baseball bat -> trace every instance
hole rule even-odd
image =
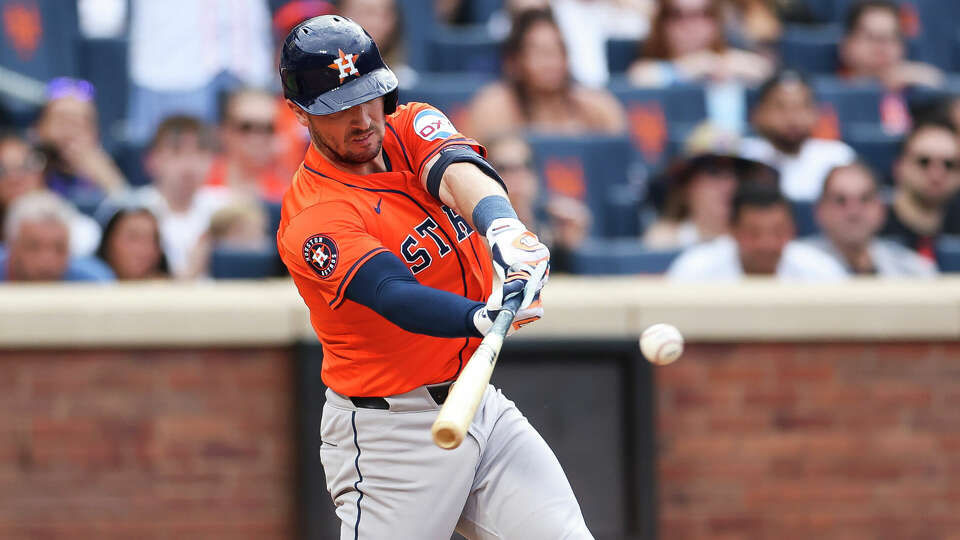
[[[449,450],[455,449],[461,444],[474,417],[489,382],[504,340],[522,300],[522,295],[519,294],[505,301],[490,330],[470,359],[453,385],[431,429],[433,440],[438,447]]]

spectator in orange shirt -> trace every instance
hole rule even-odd
[[[558,134],[581,134],[591,132],[620,133],[626,130],[626,115],[620,103],[606,90],[583,87],[573,82],[567,65],[568,57],[560,31],[551,13],[545,10],[532,10],[521,13],[513,23],[510,35],[504,44],[504,61],[505,79],[482,88],[471,104],[468,115],[469,125],[465,132],[481,141],[506,132],[529,130]]]
[[[239,194],[246,194],[274,202],[279,202],[289,184],[289,177],[281,176],[279,160],[280,143],[276,135],[276,125],[279,107],[275,96],[268,92],[254,89],[244,89],[229,93],[224,99],[220,131],[221,154],[213,162],[206,184],[213,186],[224,186]]]

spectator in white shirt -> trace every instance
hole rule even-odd
[[[818,116],[818,109],[814,94],[808,83],[796,72],[784,71],[761,85],[751,113],[751,123],[760,137],[745,139],[742,150],[744,157],[764,162],[778,169],[781,174],[781,189],[788,198],[795,201],[815,201],[818,197],[826,174],[834,167],[851,163],[857,158],[854,150],[841,141],[811,138]]]
[[[785,281],[834,281],[843,279],[846,273],[840,264],[817,249],[793,241],[795,232],[790,204],[776,188],[764,183],[745,183],[739,189],[734,198],[731,220],[731,236],[721,237],[711,242],[690,248],[674,261],[667,273],[669,279],[679,282],[736,282],[746,276],[773,276]]]
[[[128,119],[128,137],[137,142],[147,141],[161,120],[171,114],[190,114],[212,122],[217,112],[217,97],[220,92],[241,86],[266,88],[276,84],[277,76],[270,26],[271,20],[268,2],[264,0],[131,0],[129,67],[132,81]]]
[[[213,145],[209,130],[198,119],[187,116],[171,116],[161,123],[149,147],[145,162],[146,169],[152,180],[152,185],[141,188],[135,194],[136,202],[150,208],[159,219],[161,239],[168,261],[171,274],[178,278],[192,277],[190,270],[190,254],[203,234],[207,231],[212,215],[231,201],[231,191],[226,187],[204,186],[213,158]]]
[[[842,265],[852,274],[875,275],[895,277],[930,277],[936,274],[936,265],[907,248],[889,240],[878,239],[876,235],[883,225],[886,210],[878,192],[877,181],[868,167],[859,163],[834,168],[829,174],[816,208],[816,219],[824,234],[804,242],[819,249],[833,258]]]

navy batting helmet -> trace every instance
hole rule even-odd
[[[385,114],[396,111],[398,81],[394,73],[386,66],[374,41],[361,26],[350,19],[337,15],[323,15],[306,20],[293,28],[286,38],[281,53],[280,74],[285,96],[309,114],[328,115],[384,95]]]

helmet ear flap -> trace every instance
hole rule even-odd
[[[392,114],[396,111],[398,104],[398,89],[395,89],[387,93],[384,97],[384,112],[386,116]]]

